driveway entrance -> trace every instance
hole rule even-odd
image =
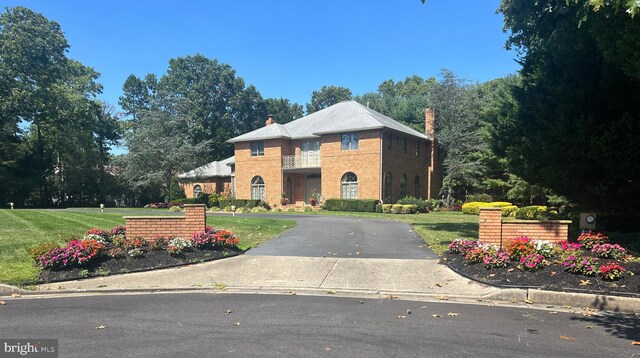
[[[261,217],[282,218],[295,220],[297,224],[293,229],[285,232],[279,237],[264,242],[246,253],[248,255],[322,257],[349,258],[423,259],[434,259],[438,257],[426,245],[408,224],[394,221],[352,217],[342,217],[318,215],[256,215]]]

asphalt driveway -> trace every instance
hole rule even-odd
[[[279,237],[267,241],[248,251],[246,255],[279,256],[328,257],[343,258],[373,258],[396,259],[434,259],[438,257],[426,245],[422,239],[413,230],[411,226],[405,223],[385,220],[351,217],[340,217],[313,215],[275,215],[239,214],[278,219],[278,218],[295,220],[297,224],[294,228],[285,232]]]

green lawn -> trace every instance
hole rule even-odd
[[[55,241],[61,244],[70,236],[82,236],[87,229],[94,227],[105,229],[110,229],[119,225],[124,225],[123,215],[158,215],[167,214],[166,210],[143,210],[139,209],[128,212],[109,212],[101,213],[95,209],[89,209],[81,211],[55,210],[15,210],[1,209],[0,214],[0,283],[17,284],[26,284],[33,283],[37,277],[38,273],[25,249],[43,242]],[[207,218],[207,224],[217,229],[226,229],[234,232],[240,240],[239,246],[245,249],[256,245],[265,240],[276,236],[295,225],[295,221],[257,218],[217,216]]]

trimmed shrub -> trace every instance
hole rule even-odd
[[[518,211],[518,207],[514,205],[510,205],[512,206],[505,206],[501,208],[502,210],[502,216],[505,217],[515,217],[516,212]]]
[[[416,198],[410,195],[407,196],[397,201],[397,204],[410,205],[415,205],[418,211],[421,212],[427,212],[426,202],[420,198]]]
[[[182,212],[183,209],[179,206],[177,205],[175,206],[171,206],[169,209],[170,212]]]
[[[402,213],[405,214],[414,214],[419,212],[419,208],[418,206],[413,204],[408,204],[410,205],[402,205]]]
[[[382,212],[385,213],[392,213],[392,204],[382,204]]]
[[[391,212],[394,214],[400,214],[402,213],[402,209],[403,205],[399,204],[393,204],[391,208]]]
[[[380,213],[384,212],[383,211],[382,206],[384,204],[378,203],[375,208],[375,212]]]
[[[327,199],[324,203],[323,209],[330,211],[340,211],[363,212],[376,212],[376,207],[379,203],[379,201],[374,199]]]
[[[261,203],[265,203],[261,200],[247,199],[223,199],[221,198],[217,201],[219,202],[219,206],[224,208],[232,206],[236,206],[236,208],[245,207],[250,209],[261,205]]]
[[[506,202],[467,202],[462,205],[462,211],[464,214],[479,215],[481,207],[496,207],[500,208],[513,206],[512,203]]]
[[[428,211],[437,211],[441,208],[442,204],[442,203],[440,200],[431,198],[426,200],[425,199],[425,204]]]
[[[223,197],[219,194],[213,193],[215,194],[210,194],[208,198],[208,202],[207,203],[209,207],[218,207],[219,205],[219,200]]]
[[[545,206],[527,206],[521,208],[516,211],[515,216],[516,219],[531,220],[539,220],[548,217],[549,213],[548,212],[548,208]]]
[[[169,203],[173,206],[182,206],[185,204],[208,204],[208,200],[209,196],[208,194],[203,194],[197,198],[186,198],[174,199]]]
[[[256,206],[249,211],[252,213],[264,213],[268,211],[267,209],[261,206]]]

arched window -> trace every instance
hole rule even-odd
[[[195,185],[193,188],[193,198],[199,198],[202,193],[202,187],[199,185]]]
[[[262,177],[260,176],[256,176],[252,179],[251,184],[252,189],[251,192],[251,199],[256,200],[265,200],[265,183]]]
[[[390,204],[392,203],[392,192],[393,180],[391,172],[387,172],[384,177],[383,200],[385,203]]]
[[[421,198],[420,183],[420,176],[418,175],[417,174],[414,180],[414,196],[417,198]]]
[[[400,181],[400,198],[403,198],[407,196],[407,176],[406,174],[402,174]]]
[[[341,199],[358,199],[358,179],[356,175],[351,172],[347,172],[349,173],[344,174],[341,180]]]

